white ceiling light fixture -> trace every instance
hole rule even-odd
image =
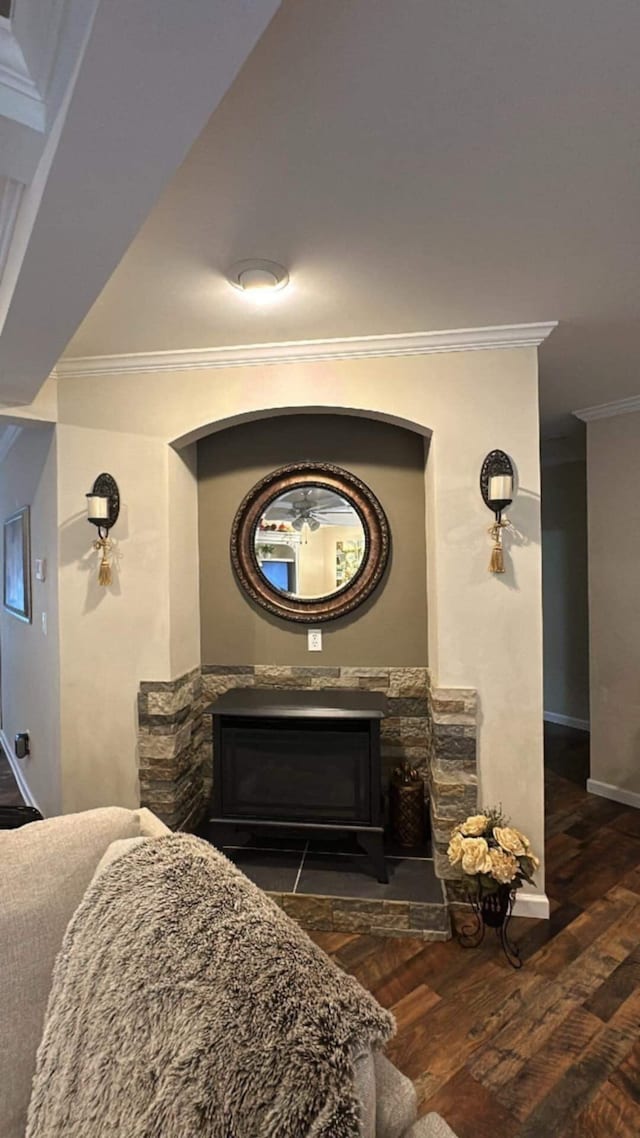
[[[289,282],[289,274],[283,266],[275,262],[259,259],[250,259],[237,262],[231,266],[227,274],[227,278],[233,287],[255,298],[268,296],[285,288]]]

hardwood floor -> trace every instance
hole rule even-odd
[[[640,1137],[640,812],[587,794],[583,788],[588,766],[584,734],[557,727],[546,730],[547,788],[547,891],[552,905],[549,922],[515,919],[511,927],[526,964],[516,973],[506,963],[493,936],[478,949],[464,950],[455,942],[427,944],[417,940],[387,940],[337,933],[309,934],[395,1014],[399,1028],[387,1054],[417,1085],[421,1113],[438,1110],[461,1138],[632,1138]],[[0,753],[0,804],[21,801],[6,760]]]
[[[461,1138],[636,1138],[640,1135],[640,812],[586,794],[583,788],[586,735],[556,727],[547,734],[547,890],[552,905],[549,922],[515,919],[511,927],[526,964],[516,973],[506,963],[493,936],[478,949],[464,950],[455,941],[425,945],[418,941],[383,941],[361,936],[315,933],[313,938],[396,1014],[398,1032],[388,1051],[389,1057],[417,1084],[421,1113],[438,1110]]]

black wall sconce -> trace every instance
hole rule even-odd
[[[93,543],[93,548],[102,554],[97,582],[102,586],[109,586],[112,582],[112,576],[109,558],[112,548],[112,543],[109,537],[109,531],[117,521],[119,515],[120,503],[119,489],[113,477],[107,473],[101,473],[96,479],[91,490],[86,496],[88,521],[97,527],[99,536]]]
[[[480,489],[485,504],[494,514],[495,520],[489,531],[494,543],[489,568],[489,572],[500,573],[505,572],[502,538],[502,531],[511,524],[503,515],[503,511],[512,503],[514,492],[514,469],[512,461],[506,453],[497,449],[492,451],[485,457],[480,474]]]

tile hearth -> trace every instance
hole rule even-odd
[[[449,935],[449,925],[442,884],[436,877],[428,845],[408,853],[389,843],[385,844],[389,882],[383,885],[377,881],[367,855],[360,851],[352,839],[309,839],[298,837],[268,837],[262,834],[222,845],[223,852],[257,885],[271,896],[286,912],[307,929],[364,932],[376,935],[422,937],[426,940],[446,939]],[[215,841],[207,826],[202,826],[201,835]]]

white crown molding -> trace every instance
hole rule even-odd
[[[556,322],[538,323],[440,331],[256,344],[201,349],[62,358],[55,368],[57,378],[70,378],[223,368],[243,366],[325,361],[353,358],[397,357],[460,351],[487,350],[538,347],[556,327]]]
[[[0,178],[0,279],[6,262],[20,203],[25,185],[10,178],[4,179]]]
[[[24,53],[12,23],[3,21],[0,25],[0,113],[6,117],[41,132],[45,129],[46,107],[27,65]]]
[[[587,422],[599,419],[607,418],[640,411],[640,395],[601,404],[595,405],[582,409],[573,411],[574,416],[583,421]]]

